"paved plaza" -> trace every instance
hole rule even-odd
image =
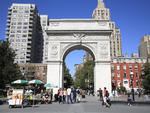
[[[15,108],[9,109],[7,104],[1,105],[0,106],[0,113],[32,113],[131,113],[129,112],[136,113],[150,113],[150,109],[149,105],[143,106],[145,105],[135,105],[130,107],[125,104],[114,104],[110,107],[112,108],[107,108],[101,105],[101,103],[97,101],[97,98],[92,96],[88,96],[87,98],[86,96],[86,102],[82,102],[73,104],[60,104],[56,102],[54,102],[51,104],[46,104],[36,105],[33,109],[32,107],[28,107],[21,109],[23,108]]]

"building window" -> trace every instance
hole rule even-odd
[[[28,17],[27,19],[24,19],[24,22],[28,22],[29,21]]]
[[[27,35],[22,35],[22,37],[27,37]]]
[[[113,79],[115,77],[113,72],[112,75]]]
[[[18,17],[22,17],[24,15],[22,14],[18,14]]]
[[[22,22],[18,22],[18,25],[22,25]]]
[[[15,29],[17,27],[15,26],[11,26],[11,29]]]
[[[120,77],[120,73],[118,71],[117,76],[119,79]]]
[[[21,33],[21,30],[17,30],[17,33]]]
[[[112,66],[112,70],[116,69],[115,68],[113,64]]]
[[[15,31],[13,30],[11,30],[11,33],[15,33]]]
[[[16,37],[19,38],[22,36],[19,34],[17,34]]]
[[[124,72],[124,78],[128,77],[127,76],[126,72]]]
[[[12,17],[12,21],[16,21],[16,20],[15,16],[13,19]]]
[[[120,80],[117,81],[118,87],[122,86],[121,85],[121,84]]]
[[[26,63],[24,61],[20,61],[20,63]]]
[[[28,22],[24,22],[24,25],[28,25]]]
[[[13,42],[14,42],[14,39],[11,39],[8,41]]]
[[[21,48],[22,51],[25,51],[25,48]]]
[[[26,29],[25,31],[24,29],[23,33],[27,33]]]
[[[23,56],[21,56],[20,59],[25,59],[25,57]]]
[[[25,17],[29,17],[29,15],[27,14],[25,15],[23,16]]]
[[[14,49],[17,51],[19,51],[19,48]]]
[[[135,70],[138,70],[138,66],[136,64],[135,66]]]
[[[139,81],[137,79],[136,84],[137,88],[139,85]]]
[[[28,9],[27,11],[26,9],[25,13],[29,13]]]
[[[27,29],[26,25],[25,27],[24,25],[23,29]]]
[[[27,45],[24,43],[22,43],[21,46],[24,47]],[[27,40],[25,39],[22,40],[22,42],[27,42],[26,41]],[[26,40],[25,41],[23,41],[24,40]]]
[[[118,64],[117,66],[117,70],[120,70],[120,66]]]
[[[10,37],[14,37],[16,36],[12,34],[11,36],[10,34]]]
[[[20,42],[20,39],[16,39],[16,42]]]
[[[21,29],[21,26],[18,26],[17,29]]]
[[[16,22],[13,22],[10,24],[15,25],[16,25]]]
[[[124,64],[123,69],[126,70],[126,65],[125,66]]]
[[[17,17],[17,15],[15,14],[13,14],[12,17]]]
[[[26,39],[22,39],[22,42],[26,42]],[[23,47],[23,44],[22,45]]]
[[[132,70],[132,65],[129,65],[129,69]]]
[[[135,73],[135,74],[138,79],[138,72]]]

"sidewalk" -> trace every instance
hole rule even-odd
[[[132,101],[132,104],[135,105],[142,105],[140,104],[145,105],[150,105],[150,99],[146,100],[143,95],[142,97],[141,95],[140,99],[136,94],[135,96],[135,101]],[[110,97],[112,104],[127,104],[127,97],[124,95],[117,97]],[[132,96],[131,97],[132,99]]]

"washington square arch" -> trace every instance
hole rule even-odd
[[[68,53],[74,50],[78,49],[82,49],[86,51],[91,54],[94,59],[95,64],[94,71],[94,89],[95,91],[99,89],[99,88],[103,89],[105,86],[111,93],[111,68],[110,61],[111,63],[110,50],[110,36],[112,32],[112,30],[109,25],[110,22],[109,19],[103,20],[96,18],[97,15],[95,13],[95,17],[91,19],[53,19],[49,20],[49,25],[46,29],[46,35],[45,35],[48,39],[48,58],[47,62],[48,66],[47,71],[47,83],[52,83],[61,88],[63,87],[63,78],[64,80],[63,66],[64,60]],[[103,1],[98,0],[98,4],[97,8],[101,8],[105,7],[102,5],[104,5]]]

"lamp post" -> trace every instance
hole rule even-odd
[[[67,80],[64,80],[64,88],[67,88],[66,84],[67,82]]]
[[[132,71],[130,73],[131,83],[132,89],[131,90],[132,96],[132,100],[135,101],[134,94],[134,90],[133,85],[134,75]]]

